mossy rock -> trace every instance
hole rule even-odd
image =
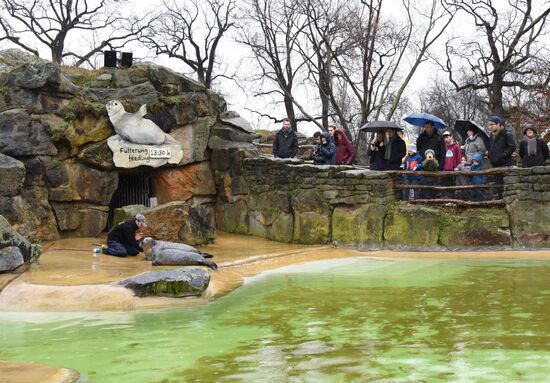
[[[273,240],[280,242],[292,242],[293,238],[294,218],[292,214],[281,213],[277,218],[268,230],[267,238]]]
[[[303,212],[316,212],[320,214],[327,214],[331,209],[324,196],[322,191],[314,189],[299,189],[292,192],[291,199],[292,207],[294,211]]]
[[[507,206],[510,217],[510,225],[515,246],[522,248],[546,248],[550,247],[550,220],[547,218],[550,217],[550,203],[529,201],[515,201]]]
[[[226,232],[233,233],[244,234],[248,234],[248,215],[246,202],[244,200],[240,200],[233,203],[227,203],[223,205],[221,215],[221,229]]]
[[[269,226],[273,224],[280,214],[285,213],[290,213],[290,205],[287,193],[277,191],[255,194],[249,194],[247,198],[247,204],[249,211],[254,212],[255,218],[265,226]]]
[[[332,215],[332,238],[342,245],[353,245],[363,248],[380,247],[383,243],[385,207],[377,204],[363,204],[365,205],[339,207],[335,208]]]
[[[398,205],[391,209],[386,216],[385,223],[384,237],[387,244],[392,247],[422,249],[438,246],[440,218],[440,210],[435,208],[415,205]]]
[[[293,239],[296,242],[306,244],[321,244],[329,242],[331,238],[330,225],[330,218],[329,214],[322,214],[310,211],[308,212],[295,212],[295,216]]]
[[[79,67],[69,66],[61,66],[62,72],[76,85],[82,88],[87,88],[91,87],[94,79],[104,73],[105,73],[105,68],[92,70]]]
[[[446,211],[441,213],[441,222],[440,243],[450,249],[456,249],[470,247],[504,247],[511,246],[510,222],[508,214],[505,209],[499,208],[490,208],[486,209],[474,209],[462,211]]]
[[[179,297],[194,296],[200,296],[205,291],[209,284],[210,280],[210,275],[208,271],[198,267],[192,267],[188,268],[181,268],[169,270],[157,270],[140,274],[117,282],[116,285],[125,287],[132,290],[138,297],[153,296]]]

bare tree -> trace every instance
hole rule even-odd
[[[420,91],[421,110],[439,116],[451,126],[457,119],[465,119],[479,122],[486,118],[488,111],[488,106],[484,96],[481,91],[470,89],[459,92],[457,92],[453,85],[439,77],[430,82],[430,85]]]
[[[44,45],[50,50],[52,62],[62,63],[65,58],[70,57],[76,58],[76,66],[90,61],[91,57],[107,47],[111,48],[118,48],[123,46],[141,30],[139,26],[142,20],[123,18],[117,11],[115,7],[124,1],[104,0],[97,1],[87,0],[2,0],[3,9],[0,13],[0,41],[8,41],[39,57],[39,46]],[[99,37],[100,32],[106,32],[105,36],[86,52],[74,51],[67,49],[67,41],[69,36],[73,34],[94,34]],[[122,23],[127,20],[127,27]]]
[[[299,46],[303,41],[303,32],[308,24],[300,12],[299,6],[296,2],[289,0],[250,0],[248,7],[245,11],[246,27],[241,28],[241,32],[238,41],[252,50],[252,58],[259,69],[259,73],[248,76],[250,80],[259,84],[260,90],[255,92],[253,96],[276,96],[281,98],[284,105],[287,117],[292,121],[292,128],[296,131],[296,124],[300,121],[312,121],[322,128],[317,118],[310,114],[300,102],[294,96],[295,81],[298,79],[306,64],[299,52]],[[266,113],[261,114],[275,121],[280,120]],[[297,116],[295,108],[303,115]]]
[[[197,75],[198,80],[208,88],[212,88],[212,83],[220,74],[215,73],[217,49],[223,37],[235,24],[235,0],[208,0],[204,1],[193,0],[184,2],[182,6],[177,1],[163,1],[165,10],[158,15],[153,23],[141,37],[140,41],[153,50],[157,55],[162,54],[181,60]]]
[[[543,76],[537,75],[537,65],[533,65],[536,61],[548,56],[548,52],[541,41],[545,36],[546,24],[550,10],[548,2],[539,3],[538,11],[534,9],[533,0],[508,0],[505,7],[503,1],[483,0],[473,1],[444,0],[447,5],[470,16],[475,23],[478,34],[475,38],[467,41],[451,40],[446,43],[447,60],[444,66],[449,75],[449,79],[458,91],[470,89],[487,91],[491,112],[500,115],[505,115],[503,92],[509,88],[517,87],[523,89],[541,89],[548,86],[550,79],[550,73],[546,72]],[[461,68],[462,62],[471,74],[466,82],[456,78],[456,74]]]

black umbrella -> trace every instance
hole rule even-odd
[[[459,134],[465,142],[467,136],[467,129],[473,129],[478,132],[478,133],[483,140],[486,147],[488,149],[490,145],[490,139],[488,135],[484,129],[472,121],[466,120],[456,120],[455,123],[454,128]]]
[[[360,129],[361,131],[370,132],[377,132],[389,129],[392,129],[403,130],[403,128],[399,127],[395,122],[391,121],[372,121],[363,125]]]

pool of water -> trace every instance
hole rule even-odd
[[[68,367],[81,371],[90,382],[360,382],[544,382],[550,375],[550,260],[482,260],[376,259],[363,257],[319,262],[286,268],[254,277],[237,290],[204,306],[142,312],[86,313],[0,313],[0,360],[33,362]]]

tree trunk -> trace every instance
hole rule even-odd
[[[505,111],[503,105],[503,95],[502,91],[503,87],[503,76],[502,72],[495,68],[495,72],[493,76],[493,80],[490,86],[489,93],[489,100],[491,113],[498,116],[505,117]]]
[[[293,131],[297,132],[297,124],[295,120],[295,116],[294,105],[291,99],[290,98],[285,96],[284,99],[284,103],[287,115],[291,122],[291,126]]]

